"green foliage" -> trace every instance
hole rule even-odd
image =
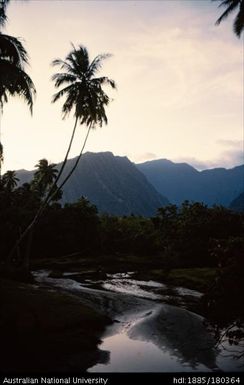
[[[2,180],[2,187],[4,188],[9,192],[13,191],[14,189],[17,185],[17,182],[20,180],[16,177],[16,173],[15,171],[11,171],[9,170],[3,175]]]
[[[47,160],[45,159],[41,159],[37,165],[34,167],[37,167],[37,171],[34,173],[34,177],[31,184],[33,191],[35,191],[40,197],[43,201],[45,199],[47,195],[51,195],[50,201],[57,201],[61,199],[62,197],[62,192],[55,183],[53,183],[55,179],[58,172],[56,168],[55,170],[56,164],[49,164]]]
[[[217,206],[210,208],[200,202],[192,203],[185,201],[182,206],[177,208],[174,204],[158,210],[158,215],[153,220],[155,226],[161,234],[162,252],[171,256],[175,256],[178,264],[186,267],[195,266],[216,266],[216,258],[210,251],[212,240],[217,239],[225,239],[231,236],[238,236],[242,234],[243,230],[243,216],[233,212],[221,206]]]
[[[24,69],[25,64],[28,62],[27,57],[27,53],[21,42],[17,38],[7,35],[0,33],[0,108],[3,109],[3,105],[8,102],[8,96],[18,96],[24,99],[27,104],[32,112],[33,102],[33,98],[36,92],[34,85],[31,79],[27,74]]]
[[[53,205],[47,208],[44,215],[40,218],[35,230],[33,242],[33,253],[36,258],[55,257],[67,255],[74,253],[92,255],[98,252],[100,247],[99,240],[99,220],[96,207],[89,202],[86,198],[82,197],[77,203],[72,204],[68,204],[63,208],[58,205]]]
[[[101,67],[103,60],[111,56],[108,54],[97,55],[94,60],[90,61],[88,51],[85,46],[80,45],[77,49],[73,46],[73,50],[68,54],[64,61],[60,59],[56,59],[51,63],[55,66],[59,66],[63,72],[55,74],[52,78],[55,82],[55,87],[65,86],[64,88],[56,93],[53,98],[53,102],[55,102],[65,95],[67,99],[63,105],[63,116],[66,117],[74,108],[74,116],[79,120],[81,124],[94,128],[98,125],[102,126],[104,122],[107,123],[107,119],[105,111],[105,106],[109,104],[110,100],[108,96],[104,91],[102,87],[108,85],[115,89],[115,82],[107,77],[94,77]]]
[[[214,327],[218,345],[224,343],[227,339],[230,345],[234,344],[244,348],[244,282],[243,278],[244,274],[244,237],[230,237],[224,240],[217,240],[213,243],[212,252],[218,260],[218,266],[217,275],[210,288],[204,296],[202,300],[202,308],[211,326]],[[235,357],[239,358],[243,357],[243,350],[240,349],[240,353],[235,353]]]
[[[159,247],[158,235],[151,220],[147,218],[131,216],[127,217],[117,217],[105,215],[101,217],[101,238],[102,250],[107,253],[114,253],[118,252],[127,253],[132,253],[138,255],[145,255],[150,256],[158,253]]]
[[[100,216],[95,206],[88,201],[85,197],[81,197],[77,202],[63,206],[57,203],[47,206],[43,215],[35,227],[31,257],[39,259],[56,258],[73,254],[79,256],[91,257],[99,255],[101,262],[103,254],[109,256],[111,264],[116,265],[116,258],[120,263],[131,263],[139,269],[146,266],[154,271],[153,276],[160,277],[161,271],[167,282],[191,286],[206,291],[207,283],[212,282],[212,286],[204,297],[202,304],[202,311],[212,322],[222,327],[228,327],[234,325],[242,325],[243,321],[244,285],[243,281],[244,269],[244,240],[243,235],[244,215],[218,206],[209,208],[201,203],[192,203],[186,202],[180,207],[170,205],[159,209],[157,217],[149,218],[132,216],[118,217],[106,215]],[[30,183],[16,188],[8,188],[2,182],[0,192],[0,246],[1,264],[8,254],[14,242],[21,232],[28,224],[40,205],[42,198]],[[21,261],[21,256],[28,246],[28,241],[24,240],[18,248],[13,261],[16,267]],[[236,341],[238,335],[233,333],[233,329],[229,329],[228,337]],[[240,340],[241,330],[238,326],[237,331]]]
[[[244,321],[244,282],[243,278],[244,274],[244,237],[230,237],[224,240],[217,240],[213,243],[212,252],[218,261],[218,273],[215,281],[209,291],[204,298],[204,302],[207,309],[208,316],[213,320],[217,317],[217,319],[221,318],[222,325],[227,325],[239,317]]]

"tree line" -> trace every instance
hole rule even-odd
[[[243,323],[243,249],[243,216],[219,206],[209,208],[201,203],[186,202],[180,207],[170,205],[159,209],[155,217],[149,219],[135,216],[119,217],[98,214],[96,207],[83,197],[77,202],[62,206],[59,202],[62,195],[62,188],[75,169],[83,152],[88,137],[92,129],[107,123],[106,109],[111,100],[102,87],[107,85],[111,88],[115,88],[115,82],[105,76],[96,76],[108,54],[97,55],[92,61],[86,47],[79,45],[71,50],[64,59],[55,59],[52,64],[59,67],[59,72],[53,75],[54,86],[60,90],[53,97],[53,102],[65,97],[62,109],[63,119],[73,112],[74,116],[74,125],[61,169],[57,172],[54,165],[50,164],[44,159],[40,160],[32,182],[19,187],[15,172],[10,170],[1,177],[1,167],[4,159],[3,144],[0,143],[0,267],[9,265],[17,271],[23,264],[24,256],[35,258],[43,258],[60,257],[67,253],[92,256],[98,254],[133,253],[147,260],[157,255],[161,264],[166,267],[216,266],[219,270],[218,278],[205,298],[206,311],[214,319],[222,314],[223,324]],[[32,80],[25,70],[28,63],[28,54],[20,40],[2,32],[7,20],[6,11],[10,0],[0,0],[0,119],[5,106],[11,97],[19,96],[24,100],[32,113],[36,90]],[[226,9],[217,21],[217,25],[233,12],[237,11],[233,26],[235,34],[240,37],[244,29],[244,0],[213,0],[220,2],[219,6]],[[74,167],[62,183],[58,183],[63,172],[72,146],[78,123],[87,127],[87,134]],[[230,329],[232,340],[237,336]]]
[[[35,226],[31,258],[61,257],[67,253],[88,254],[113,254],[118,253],[133,254],[148,258],[155,255],[160,255],[162,263],[171,267],[218,266],[218,260],[216,252],[216,243],[220,245],[230,239],[242,238],[244,231],[244,215],[230,210],[221,206],[208,207],[202,203],[185,201],[181,206],[171,205],[159,208],[155,216],[151,218],[146,218],[139,216],[114,216],[104,213],[98,213],[97,208],[84,197],[73,203],[60,204],[62,193],[56,185],[56,190],[53,189],[53,182],[58,172],[53,164],[49,164],[46,159],[41,159],[37,165],[32,181],[21,186],[17,186],[18,180],[14,172],[8,172],[4,174],[0,185],[0,219],[1,233],[0,252],[2,261],[6,258],[16,238],[26,226],[52,189],[52,199],[45,208],[44,213]],[[26,246],[26,241],[19,245],[19,256]]]

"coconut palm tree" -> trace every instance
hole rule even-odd
[[[3,109],[3,104],[8,101],[8,96],[13,96],[18,95],[24,98],[24,100],[30,108],[32,113],[33,97],[36,91],[33,83],[31,79],[24,70],[25,65],[28,64],[28,55],[23,45],[20,40],[14,37],[4,34],[0,30],[0,108]],[[7,19],[6,12],[6,8],[10,0],[0,0],[0,27],[4,27]]]
[[[2,182],[4,187],[8,192],[12,192],[17,185],[17,184],[19,180],[16,176],[16,172],[15,171],[11,171],[9,170],[4,174],[2,178]]]
[[[65,86],[53,96],[52,102],[54,103],[63,97],[66,97],[62,109],[64,119],[73,111],[75,120],[70,142],[61,168],[57,177],[56,183],[59,180],[67,161],[78,123],[87,127],[87,133],[79,155],[73,167],[62,183],[60,189],[63,186],[72,174],[77,166],[89,136],[90,130],[107,123],[107,118],[105,108],[109,103],[110,99],[102,87],[106,85],[116,89],[114,81],[104,76],[100,77],[96,77],[97,73],[101,69],[103,61],[111,56],[110,54],[101,54],[97,56],[91,61],[89,56],[88,49],[81,45],[77,49],[73,46],[72,51],[66,56],[65,60],[57,59],[52,62],[52,66],[59,66],[62,72],[57,73],[51,78],[55,83],[55,87]]]
[[[50,201],[55,199],[60,192],[63,186],[71,176],[77,166],[86,144],[90,130],[107,123],[107,118],[105,108],[109,103],[110,99],[103,89],[103,86],[107,85],[116,89],[115,82],[107,77],[94,77],[100,69],[103,61],[111,56],[110,54],[103,54],[96,56],[91,62],[89,57],[88,50],[81,45],[77,49],[73,46],[71,52],[66,56],[65,60],[56,59],[52,62],[53,66],[60,66],[62,71],[52,76],[52,80],[55,81],[55,87],[65,86],[53,96],[52,102],[56,102],[64,96],[66,97],[62,110],[64,119],[73,111],[75,120],[71,137],[65,157],[61,167],[49,191],[32,221],[23,232],[14,246],[9,255],[8,260],[10,260],[22,241],[30,231],[31,234],[34,226]],[[57,184],[62,174],[68,158],[78,123],[85,125],[87,128],[87,133],[79,154],[73,167],[57,189]],[[28,266],[29,252],[26,252],[25,265]]]
[[[33,98],[36,92],[34,85],[31,79],[24,70],[24,66],[28,63],[28,58],[27,53],[22,44],[18,39],[8,35],[2,34],[0,31],[0,108],[2,112],[4,103],[8,102],[8,97],[17,95],[23,98],[29,107],[32,114]]]
[[[237,14],[234,21],[233,28],[234,31],[236,35],[240,38],[241,35],[244,29],[244,0],[211,0],[214,1],[222,1],[219,5],[219,7],[225,6],[227,8],[226,9],[216,22],[217,26],[218,25],[232,13],[232,12],[237,11]]]
[[[42,198],[44,198],[53,184],[53,182],[58,172],[59,171],[55,168],[57,164],[50,163],[45,159],[41,159],[35,167],[37,167],[37,171],[34,174],[34,178],[32,182],[32,186],[33,190],[37,191],[39,196]]]
[[[29,107],[32,114],[33,98],[36,92],[34,85],[31,79],[24,70],[25,65],[28,64],[28,55],[20,40],[14,37],[4,34],[0,30],[0,119],[3,112],[4,103],[7,103],[9,96],[18,96],[22,97]],[[0,0],[0,27],[4,26],[7,19],[6,14],[6,7],[10,0]],[[1,167],[3,160],[3,147],[1,143],[0,160],[0,179],[1,177]]]

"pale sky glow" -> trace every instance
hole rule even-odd
[[[116,80],[118,91],[107,91],[114,100],[107,110],[109,124],[91,133],[86,149],[93,152],[112,151],[115,155],[128,156],[130,160],[137,162],[164,157],[176,161],[185,161],[200,168],[222,166],[229,168],[243,163],[243,41],[232,33],[232,17],[217,28],[214,24],[222,9],[217,8],[218,3],[207,0],[111,1],[33,0],[26,1],[12,0],[7,13],[9,20],[4,32],[23,38],[30,57],[30,66],[27,70],[37,87],[37,95],[32,118],[23,102],[12,98],[5,107],[1,123],[5,158],[4,169],[33,169],[38,160],[44,157],[53,162],[59,162],[63,159],[74,122],[72,115],[63,122],[61,115],[61,104],[51,104],[51,98],[55,90],[50,78],[59,69],[49,66],[54,58],[64,58],[71,49],[71,43],[82,44],[88,48],[91,58],[100,53],[112,53],[112,57],[105,62],[101,74]],[[77,156],[86,130],[82,126],[77,133],[75,144],[70,157]]]

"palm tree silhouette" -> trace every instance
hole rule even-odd
[[[44,198],[50,189],[56,176],[58,172],[59,171],[55,168],[57,164],[49,163],[46,159],[42,159],[34,166],[37,167],[37,171],[34,173],[34,177],[32,182],[32,186],[33,190],[37,191],[39,196],[42,198]]]
[[[17,185],[17,182],[20,180],[16,177],[16,173],[15,171],[11,171],[9,170],[3,175],[2,180],[3,187],[9,192],[12,192]]]
[[[28,64],[28,56],[26,51],[21,42],[17,38],[4,34],[0,33],[0,109],[3,110],[3,106],[5,102],[8,102],[8,97],[17,95],[23,98],[29,107],[32,114],[33,98],[36,91],[33,83],[31,79],[24,70],[25,64]]]
[[[234,21],[233,28],[234,32],[239,38],[244,29],[244,0],[211,0],[214,1],[221,1],[221,2],[218,7],[226,6],[226,9],[216,22],[217,26],[218,25],[225,19],[234,11],[236,10],[238,11]]]
[[[24,70],[25,65],[28,64],[28,55],[20,40],[14,37],[4,34],[0,30],[0,119],[3,112],[3,105],[8,102],[9,96],[15,96],[17,95],[24,99],[30,109],[31,114],[32,113],[33,103],[33,98],[36,92],[35,87],[31,79]],[[7,19],[6,14],[6,7],[10,0],[0,0],[0,27],[4,26]],[[3,160],[3,147],[1,143],[0,171],[0,178],[1,176],[1,167]]]
[[[105,108],[109,103],[110,99],[103,89],[104,84],[116,89],[115,82],[107,77],[95,77],[102,65],[103,60],[110,57],[110,54],[103,54],[96,56],[91,62],[89,56],[88,51],[84,46],[80,45],[77,50],[73,45],[71,51],[64,60],[56,59],[52,62],[53,66],[60,66],[63,72],[55,74],[52,78],[55,82],[55,87],[66,86],[54,95],[52,101],[57,102],[61,97],[66,96],[62,109],[64,119],[73,109],[75,121],[71,137],[65,157],[61,167],[49,191],[32,221],[25,229],[10,252],[8,258],[9,263],[13,255],[21,242],[29,232],[31,234],[33,227],[50,201],[55,199],[59,194],[64,185],[73,173],[78,164],[84,149],[91,129],[95,129],[98,126],[102,127],[103,123],[107,124],[107,118]],[[86,125],[87,129],[87,133],[80,152],[73,167],[57,189],[57,184],[62,174],[68,158],[78,123]],[[26,254],[25,265],[28,266],[29,250]]]
[[[60,178],[68,159],[78,122],[88,128],[86,136],[79,155],[73,167],[60,185],[60,190],[73,173],[78,164],[84,149],[91,129],[95,129],[98,125],[101,127],[104,123],[107,124],[107,118],[105,108],[109,103],[110,99],[103,89],[103,85],[108,85],[113,88],[116,88],[115,82],[107,77],[94,77],[102,66],[102,61],[112,56],[109,54],[100,54],[90,61],[89,54],[87,48],[81,45],[77,49],[72,45],[73,49],[67,56],[65,60],[57,59],[52,62],[52,66],[59,66],[62,72],[54,74],[51,80],[55,81],[55,87],[66,86],[53,96],[52,102],[54,103],[64,96],[66,99],[62,108],[63,118],[66,118],[73,109],[75,122],[67,151],[59,173],[57,176],[56,183]]]

